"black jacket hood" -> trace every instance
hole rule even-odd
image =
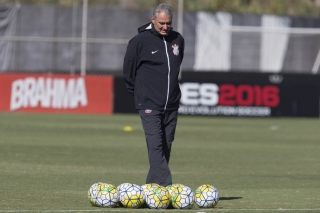
[[[152,22],[149,23],[144,25],[138,28],[138,33],[144,32],[145,31],[152,30],[152,26],[153,26]]]

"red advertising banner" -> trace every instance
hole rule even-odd
[[[99,114],[112,114],[113,110],[113,76],[88,76],[52,75],[22,74],[0,74],[0,111],[23,112],[63,113],[76,113]]]

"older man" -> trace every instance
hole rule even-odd
[[[177,121],[179,104],[181,94],[178,81],[178,77],[184,53],[184,39],[179,33],[172,30],[172,19],[173,15],[172,8],[168,5],[163,3],[155,7],[151,18],[151,22],[138,28],[138,34],[129,41],[123,64],[123,73],[127,90],[134,95],[135,106],[140,115],[146,139],[150,168],[146,179],[146,183],[157,183],[163,186],[172,185],[172,176],[168,165],[170,157],[172,143],[174,139]]]

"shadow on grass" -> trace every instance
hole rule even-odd
[[[220,197],[219,200],[231,200],[242,199],[242,197]]]

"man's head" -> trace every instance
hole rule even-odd
[[[171,29],[172,23],[172,18],[173,14],[171,6],[167,5],[169,4],[162,3],[155,7],[155,8],[153,12],[153,15],[151,19],[156,31],[160,34],[164,36],[168,35]]]

